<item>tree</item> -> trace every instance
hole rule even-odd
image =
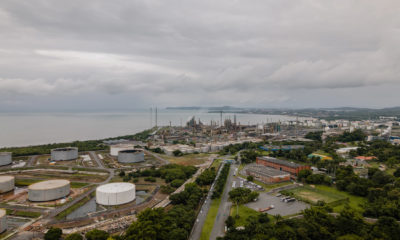
[[[119,174],[120,177],[124,177],[126,175],[124,170],[121,170]]]
[[[305,135],[305,138],[321,142],[322,140],[322,136],[323,132],[322,131],[318,131],[316,132],[310,132]]]
[[[86,239],[89,240],[107,240],[107,239],[109,236],[109,234],[103,230],[93,229],[85,234]]]
[[[66,240],[83,240],[83,238],[81,234],[77,233],[71,233],[73,234],[69,234],[65,239]]]
[[[235,219],[231,216],[228,216],[227,220],[225,222],[226,225],[228,230],[229,230],[234,227],[235,223]]]
[[[397,168],[395,172],[392,174],[396,177],[400,177],[400,168]]]
[[[248,176],[247,177],[248,182],[249,181],[253,181],[254,179],[254,177],[250,175]]]
[[[178,149],[174,151],[173,150],[173,155],[176,156],[183,156],[183,153]]]
[[[44,240],[59,240],[61,238],[62,234],[62,230],[59,228],[55,228],[51,227],[46,233],[44,236]]]

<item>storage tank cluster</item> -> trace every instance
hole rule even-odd
[[[44,181],[32,184],[28,187],[28,199],[35,202],[48,201],[54,200],[62,198],[66,196],[70,193],[70,181],[66,180],[47,180],[49,181]]]
[[[10,152],[0,152],[0,166],[3,166],[8,165],[12,163],[12,153]]]
[[[110,148],[110,155],[116,157],[120,151],[127,150],[133,150],[134,148],[135,147],[131,144],[117,144],[115,145],[111,145]]]
[[[0,176],[0,193],[5,193],[13,190],[15,186],[15,177],[13,176]]]
[[[134,163],[141,162],[145,161],[144,156],[144,152],[140,150],[136,150],[135,149],[131,150],[123,150],[118,152],[118,162],[123,163]]]
[[[51,152],[51,160],[54,161],[62,161],[73,160],[78,158],[78,148],[74,147],[67,147],[65,148],[60,148],[52,149]]]
[[[7,223],[7,219],[6,210],[4,209],[0,209],[0,233],[1,233],[7,230],[8,225]]]
[[[121,182],[117,182],[119,183],[111,183],[103,185],[100,186],[96,188],[96,201],[98,204],[110,206],[113,205],[120,205],[128,203],[133,201],[136,197],[135,185],[131,183]]]

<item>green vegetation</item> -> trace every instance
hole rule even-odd
[[[41,213],[37,212],[33,212],[25,211],[14,210],[6,209],[7,215],[17,216],[22,217],[32,218],[36,218],[41,216]]]
[[[133,135],[129,135],[112,138],[97,140],[78,141],[63,143],[57,143],[41,145],[24,147],[14,147],[4,148],[0,149],[0,152],[12,152],[14,157],[15,156],[40,155],[46,154],[50,154],[51,149],[55,148],[72,147],[78,147],[79,151],[89,151],[106,150],[109,148],[102,141],[108,140],[125,139],[130,140],[145,141],[155,129],[149,129]]]
[[[44,240],[59,240],[61,238],[62,234],[62,230],[59,228],[55,228],[51,227],[46,233],[44,236]]]
[[[307,239],[322,239],[326,240],[347,239],[359,240],[364,239],[368,240],[379,239],[399,239],[400,233],[400,226],[394,218],[386,217],[379,218],[377,222],[373,224],[369,224],[363,221],[362,216],[356,211],[349,207],[344,208],[337,217],[330,215],[331,208],[322,203],[318,206],[307,209],[302,212],[303,218],[284,219],[279,216],[275,216],[275,221],[271,221],[268,214],[250,215],[243,224],[244,228],[239,230],[232,226],[236,225],[234,217],[229,218],[227,222],[228,230],[225,237],[217,239],[233,240],[238,239],[244,240],[259,239],[270,239],[283,240],[290,239],[294,240]]]
[[[229,192],[229,199],[234,203],[237,205],[241,205],[252,201],[258,198],[259,194],[259,193],[255,191],[253,191],[249,190],[251,189],[238,187],[239,188],[235,188]]]
[[[294,189],[282,191],[283,194],[289,195],[293,196],[298,199],[311,204],[318,204],[319,201],[323,201],[333,208],[333,212],[338,212],[342,210],[346,204],[354,209],[361,213],[363,212],[362,206],[366,203],[366,199],[362,197],[352,195],[346,192],[337,189],[333,187],[322,185],[315,185],[315,187],[308,186],[299,187]]]
[[[170,196],[172,207],[167,211],[162,208],[151,209],[149,208],[138,214],[138,218],[127,230],[125,235],[121,239],[131,240],[136,239],[157,239],[162,240],[173,239],[182,240],[186,239],[190,233],[193,224],[195,220],[196,210],[204,194],[203,190],[195,183],[190,183],[185,185],[184,191]]]
[[[323,132],[321,131],[317,131],[315,132],[310,132],[305,135],[305,138],[308,139],[317,141],[321,142],[322,140],[322,136]]]
[[[261,142],[257,143],[247,142],[245,142],[241,144],[233,144],[235,145],[230,144],[230,145],[223,148],[223,150],[221,150],[219,154],[222,155],[232,154],[233,155],[240,151],[240,150],[249,149],[253,149],[253,150],[257,149],[261,146],[265,144],[266,143]]]
[[[95,194],[95,191],[88,196],[84,198],[75,204],[66,209],[58,214],[56,217],[56,219],[60,220],[63,219],[71,213],[85,204],[93,198]]]
[[[15,185],[18,186],[28,186],[34,183],[42,181],[43,180],[31,179],[22,179],[16,178],[15,181]]]
[[[211,197],[212,197],[212,199],[218,198],[220,197],[222,193],[228,176],[230,168],[230,164],[224,164],[224,165],[217,180],[215,184],[213,193]]]
[[[210,167],[212,168],[206,169],[197,177],[196,182],[199,186],[210,185],[211,185],[214,180],[216,176],[216,171],[214,167]]]
[[[81,234],[77,233],[73,233],[68,235],[65,237],[65,240],[83,240],[83,238]]]
[[[244,205],[239,205],[238,208],[234,207],[232,207],[230,212],[230,216],[234,217],[235,221],[235,225],[236,227],[243,226],[246,224],[246,220],[250,217],[256,217],[261,214],[261,213]],[[238,216],[237,214],[238,212]]]
[[[346,131],[341,135],[337,137],[337,140],[343,142],[349,142],[360,141],[364,141],[366,137],[366,136],[362,130],[361,129],[357,129],[352,132]]]
[[[80,182],[71,182],[70,184],[71,188],[81,188],[85,187],[89,185],[88,183]]]
[[[109,236],[109,235],[106,231],[94,229],[85,234],[85,236],[86,240],[107,240]]]
[[[210,235],[212,231],[216,217],[218,212],[219,206],[221,202],[221,198],[215,198],[217,199],[213,199],[210,205],[210,207],[208,212],[203,226],[202,231],[200,238],[200,240],[208,240],[210,239]]]

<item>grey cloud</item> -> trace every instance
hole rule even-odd
[[[19,103],[44,96],[73,96],[85,101],[97,94],[116,103],[125,104],[127,98],[144,105],[156,103],[178,105],[209,104],[250,105],[298,106],[309,103],[308,95],[328,91],[335,94],[346,89],[359,89],[341,97],[339,105],[358,99],[361,104],[366,97],[361,93],[387,86],[394,91],[399,90],[400,62],[399,38],[400,16],[398,12],[400,2],[395,0],[367,1],[352,0],[326,1],[309,0],[289,1],[258,0],[250,2],[242,0],[227,1],[133,1],[117,0],[113,1],[3,0],[0,4],[0,78],[1,107],[13,102]],[[375,94],[379,105],[392,105],[397,103],[388,103],[384,92]],[[327,101],[320,100],[321,106],[331,104]],[[124,95],[124,101],[120,100],[119,95]],[[296,91],[304,93],[300,98]]]

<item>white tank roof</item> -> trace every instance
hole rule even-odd
[[[14,179],[14,176],[0,176],[0,182],[4,182],[9,181]]]
[[[100,186],[97,189],[97,191],[105,192],[110,193],[115,193],[122,192],[130,190],[135,187],[135,185],[131,183],[125,183],[122,182],[118,183],[111,183]]]
[[[34,190],[45,190],[54,189],[65,186],[70,184],[70,181],[66,180],[47,180],[49,181],[44,181],[32,184],[29,187],[29,189]]]

